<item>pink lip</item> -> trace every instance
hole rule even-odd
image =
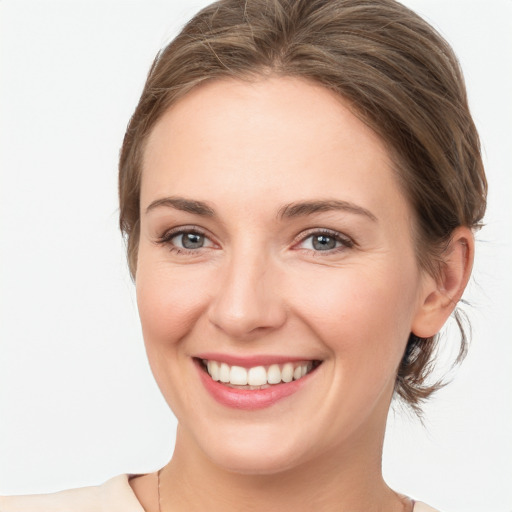
[[[310,373],[300,379],[287,383],[277,384],[265,389],[255,390],[241,389],[231,388],[219,382],[213,380],[203,368],[198,360],[194,360],[201,380],[206,389],[216,401],[225,406],[232,408],[244,410],[257,410],[269,407],[281,400],[295,393],[301,389],[303,385],[309,381]],[[271,360],[275,363],[275,357]],[[285,360],[290,362],[290,359]]]
[[[235,365],[240,367],[249,368],[257,366],[268,366],[272,364],[283,364],[289,362],[302,362],[312,360],[309,358],[305,358],[274,355],[259,355],[243,357],[217,353],[203,353],[195,355],[196,358],[201,359],[223,362],[231,366]]]

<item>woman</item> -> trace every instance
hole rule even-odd
[[[437,333],[456,307],[470,276],[474,250],[473,232],[484,217],[486,188],[477,135],[468,110],[462,78],[450,48],[425,22],[395,2],[223,1],[199,13],[156,60],[126,134],[120,161],[121,227],[126,236],[147,352],[154,376],[179,423],[175,452],[169,464],[158,472],[129,479],[122,476],[97,489],[73,491],[48,497],[8,498],[0,502],[1,510],[62,508],[84,510],[100,505],[125,510],[260,510],[431,510],[391,490],[383,481],[380,467],[386,418],[393,394],[399,396],[418,413],[424,400],[441,385],[427,381]]]

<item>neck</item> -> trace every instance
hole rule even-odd
[[[296,512],[317,511],[355,512],[382,511],[401,511],[409,510],[407,503],[387,487],[382,477],[381,462],[383,434],[370,445],[367,437],[352,440],[349,448],[323,454],[292,469],[277,473],[261,475],[235,473],[221,468],[208,459],[189,437],[187,432],[179,427],[174,455],[170,463],[161,471],[161,512],[184,511],[237,512],[241,510],[265,510],[269,512],[291,510]]]

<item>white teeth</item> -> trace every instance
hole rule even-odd
[[[230,382],[230,367],[225,363],[221,363],[220,366],[219,374],[219,378],[220,382],[226,383]]]
[[[300,364],[288,362],[283,365],[273,364],[268,367],[258,366],[247,369],[240,366],[229,366],[228,364],[215,361],[203,360],[209,374],[213,380],[237,386],[245,386],[249,389],[258,389],[262,387],[283,382],[287,383],[293,380],[297,380],[303,377],[312,370],[313,366],[312,361]]]
[[[291,382],[293,379],[294,368],[292,364],[291,363],[287,363],[283,366],[282,373],[282,380],[287,383],[287,382]]]
[[[208,361],[207,365],[208,371],[208,372],[214,381],[219,381],[220,377],[219,364],[215,361]]]
[[[263,366],[254,367],[249,369],[247,379],[249,385],[254,386],[261,386],[267,383],[267,372]]]
[[[281,371],[278,364],[274,364],[269,367],[267,374],[267,380],[268,384],[277,384],[281,382]]]
[[[229,377],[230,375],[229,381],[231,384],[238,385],[247,385],[247,371],[245,368],[237,366],[232,366],[230,372]]]

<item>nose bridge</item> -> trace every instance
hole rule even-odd
[[[284,323],[286,315],[283,298],[279,292],[278,281],[279,271],[276,267],[270,254],[261,247],[255,248],[253,244],[248,244],[231,252],[219,277],[216,296],[212,302],[210,310],[210,319],[213,324],[230,336],[236,338],[243,338],[258,332],[275,329]]]

